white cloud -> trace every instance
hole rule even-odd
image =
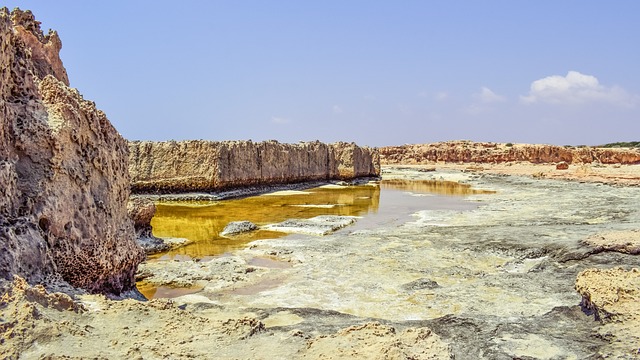
[[[495,110],[495,104],[501,103],[507,100],[504,96],[497,94],[488,88],[483,86],[478,93],[473,93],[472,98],[473,100],[471,104],[463,109],[464,112],[471,115],[477,115]]]
[[[473,98],[477,101],[483,103],[495,103],[507,101],[505,97],[497,94],[488,88],[486,87],[482,87],[480,93],[477,93],[473,94]]]
[[[291,122],[290,120],[285,118],[280,117],[276,117],[275,116],[271,117],[271,122],[275,124],[287,124]]]
[[[332,109],[334,113],[339,114],[343,113],[343,109],[339,106],[337,105],[333,105]]]
[[[602,102],[625,106],[633,106],[638,103],[639,97],[628,93],[623,89],[617,86],[609,87],[601,85],[596,77],[591,75],[586,75],[576,71],[569,71],[566,76],[555,75],[543,78],[532,82],[528,96],[520,96],[522,102],[528,104],[539,102],[555,104],[581,104],[593,102]]]

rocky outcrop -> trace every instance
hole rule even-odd
[[[133,222],[136,236],[136,242],[144,249],[147,254],[153,254],[164,251],[169,250],[171,246],[162,239],[158,238],[153,235],[153,230],[151,225],[151,221],[156,212],[156,207],[154,202],[146,198],[132,197],[127,204],[127,209],[129,216]]]
[[[62,43],[55,32],[44,35],[31,13],[16,9],[10,13],[5,8],[0,10],[0,119],[0,181],[1,185],[0,205],[0,277],[10,279],[14,275],[20,275],[32,283],[39,283],[48,278],[61,278],[72,285],[93,292],[118,293],[134,287],[134,271],[145,255],[134,241],[133,226],[127,215],[126,203],[129,197],[128,154],[127,143],[110,123],[104,113],[96,108],[94,103],[83,99],[77,90],[69,88],[66,72],[58,55]]]
[[[596,234],[587,238],[580,243],[594,248],[593,252],[597,253],[605,251],[614,251],[634,255],[640,255],[640,230],[622,230]]]
[[[610,269],[588,269],[581,272],[577,277],[575,287],[582,297],[582,306],[585,311],[594,313],[596,319],[602,323],[598,330],[598,336],[610,338],[610,342],[602,352],[612,358],[636,358],[638,354],[638,345],[640,341],[640,270],[636,268],[625,270],[621,268],[614,268]]]
[[[132,180],[132,188],[134,192],[156,192],[163,193],[223,190],[251,186],[295,183],[320,180],[339,179],[343,180],[369,176],[380,176],[380,159],[377,149],[358,146],[352,143],[343,143],[325,144],[317,141],[294,144],[283,144],[276,141],[268,141],[256,143],[249,141],[228,141],[218,142],[198,140],[178,142],[174,141],[162,142],[137,141],[129,142],[130,154],[129,170]]]
[[[382,164],[421,164],[439,162],[462,163],[494,163],[517,162],[528,162],[537,164],[565,162],[569,164],[574,163],[591,163],[598,162],[604,164],[640,164],[640,149],[634,148],[602,148],[559,146],[551,145],[486,143],[466,141],[450,141],[437,143],[394,146],[383,147],[379,149]]]

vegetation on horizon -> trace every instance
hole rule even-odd
[[[609,148],[640,148],[640,141],[633,141],[629,142],[618,142],[601,145],[596,146],[596,147]]]

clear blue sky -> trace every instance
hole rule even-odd
[[[33,10],[45,32],[50,28],[57,30],[63,40],[62,58],[73,86],[99,106],[125,138],[146,140],[191,139],[225,140],[244,139],[295,142],[302,140],[347,141],[373,146],[465,139],[484,141],[593,145],[613,141],[640,141],[640,1],[506,1],[108,1],[41,1],[3,1],[0,5]]]

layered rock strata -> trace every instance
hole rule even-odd
[[[34,284],[50,278],[61,278],[72,285],[93,292],[118,293],[133,288],[136,266],[144,259],[144,252],[135,244],[133,225],[127,214],[126,204],[129,197],[128,152],[127,142],[113,127],[103,112],[97,109],[93,102],[85,100],[77,90],[70,88],[66,72],[58,55],[62,43],[55,32],[44,35],[31,12],[17,9],[11,12],[4,8],[0,12],[0,161],[0,278],[9,279],[18,274]]]
[[[379,149],[382,164],[421,164],[439,162],[460,163],[494,163],[517,162],[528,162],[536,164],[565,162],[571,164],[599,163],[606,164],[640,164],[640,149],[634,148],[603,148],[526,144],[512,144],[488,143],[465,141],[450,141],[437,143],[394,146],[383,147]]]
[[[276,141],[268,141],[256,143],[249,141],[228,141],[218,142],[198,140],[178,142],[174,141],[162,142],[137,141],[129,142],[130,156],[129,170],[133,192],[156,192],[163,193],[223,190],[251,186],[294,183],[335,179],[346,180],[361,177],[380,176],[380,159],[377,149],[357,146],[356,144],[340,142],[332,144],[325,144],[317,141],[294,144],[283,144]]]

